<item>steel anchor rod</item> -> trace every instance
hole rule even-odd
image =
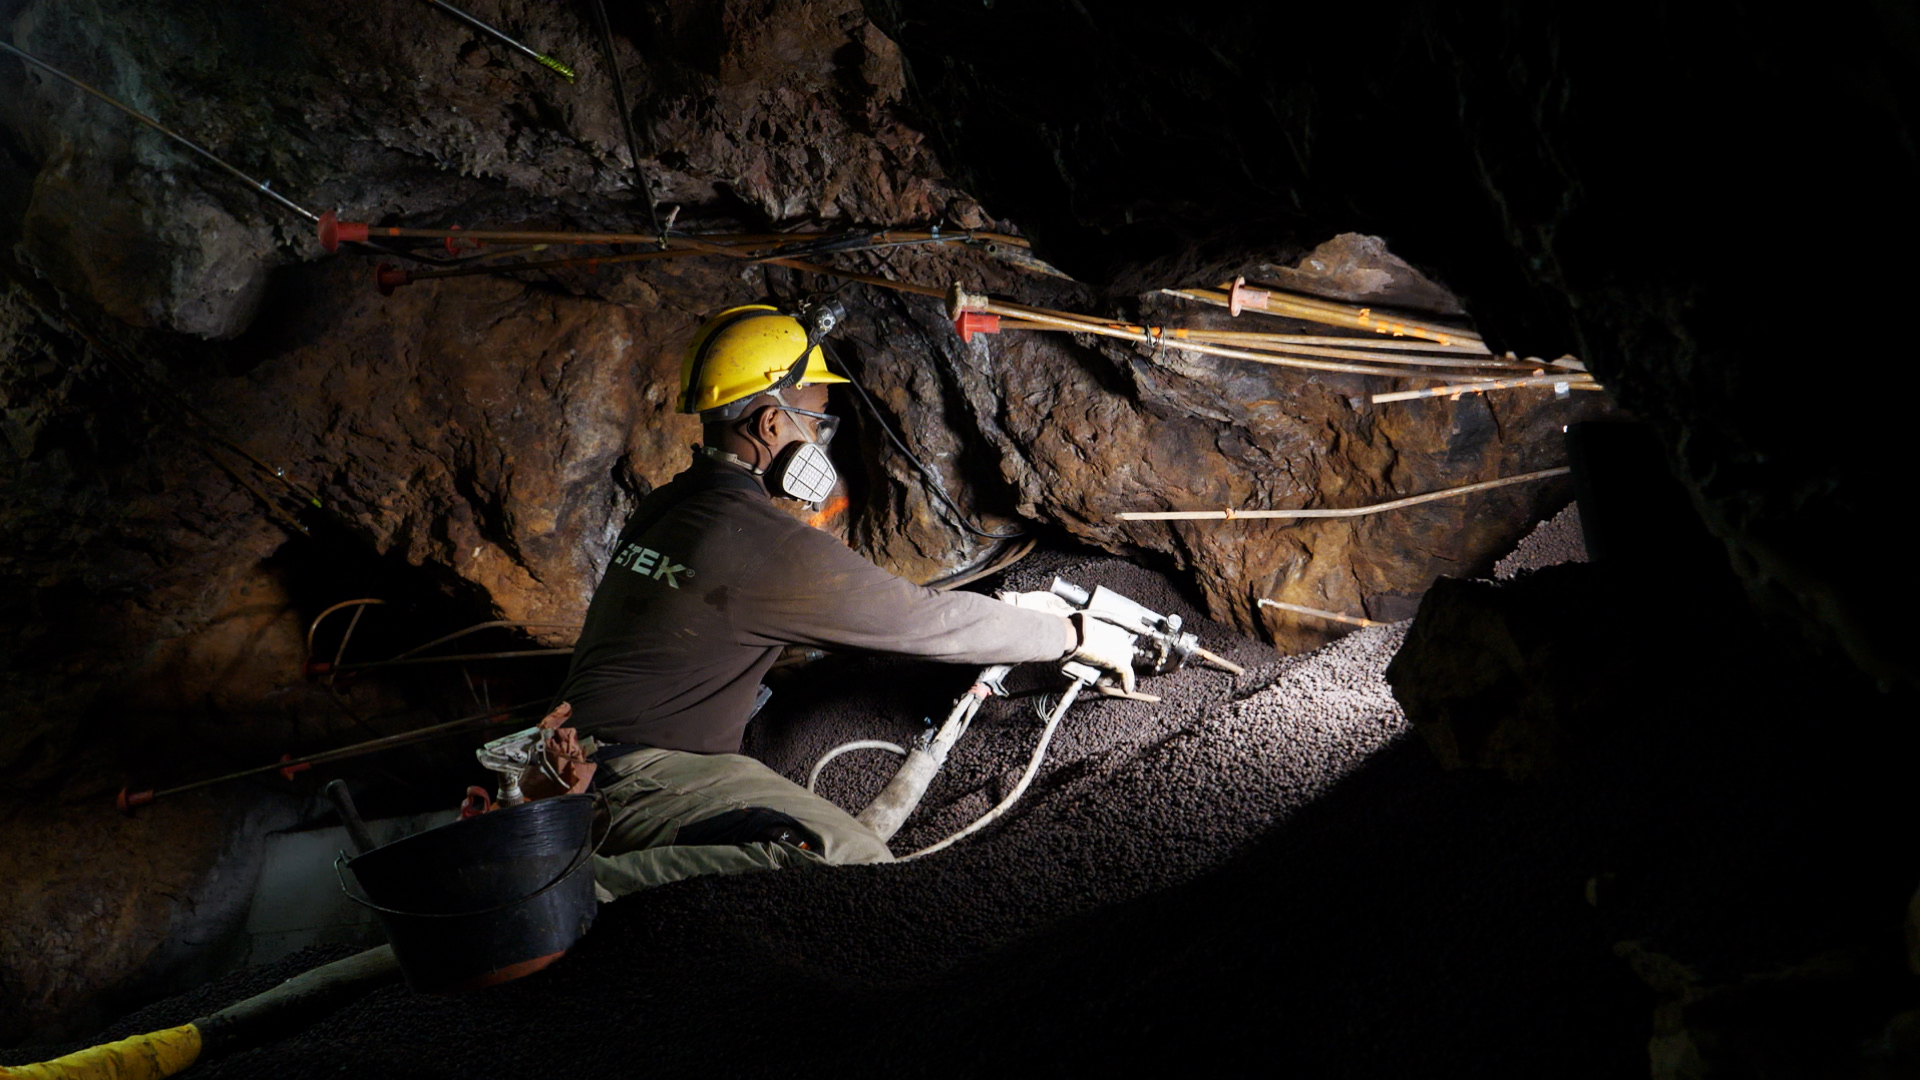
[[[247,185],[309,221],[318,222],[319,216],[270,189],[270,185],[245,173],[196,143],[158,121],[107,95],[101,91],[7,42],[0,42],[0,49],[52,74],[179,143]]]

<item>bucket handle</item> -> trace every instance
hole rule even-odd
[[[473,911],[452,913],[410,912],[384,907],[354,892],[347,884],[342,869],[348,857],[343,850],[338,854],[333,864],[342,891],[350,900],[378,913],[414,918],[467,918],[500,912],[525,903],[559,886],[585,865],[597,853],[612,831],[609,827],[597,842],[592,837],[593,830],[590,823],[586,841],[570,864],[555,878],[527,895],[487,908]]]

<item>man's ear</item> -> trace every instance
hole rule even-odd
[[[777,430],[781,414],[779,409],[767,405],[755,412],[751,418],[750,429],[764,445],[774,446],[778,435]]]

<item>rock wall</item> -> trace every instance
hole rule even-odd
[[[1910,705],[1788,650],[1758,623],[1724,567],[1611,559],[1521,573],[1505,581],[1447,581],[1431,589],[1385,675],[1434,759],[1451,770],[1504,775],[1500,790],[1532,801],[1530,818],[1547,819],[1555,802],[1605,819],[1599,828],[1568,828],[1560,840],[1573,850],[1593,841],[1583,892],[1595,937],[1655,998],[1639,1027],[1654,1080],[1750,1075],[1761,1066],[1792,1075],[1896,1076],[1911,1072],[1918,1054],[1915,972],[1903,937],[1920,861],[1874,839],[1905,785],[1895,774],[1914,752]],[[1845,738],[1810,737],[1809,715],[1847,716]]]
[[[9,61],[3,119],[21,173],[4,227],[16,239],[7,376],[18,508],[6,527],[23,531],[56,489],[91,509],[65,517],[63,544],[22,549],[11,570],[30,596],[65,586],[88,604],[114,589],[140,597],[136,610],[88,612],[122,647],[95,651],[94,668],[143,672],[117,699],[138,712],[171,680],[171,702],[227,694],[243,668],[256,705],[286,689],[301,587],[255,570],[303,514],[379,556],[407,565],[469,612],[560,626],[577,619],[626,508],[680,466],[696,429],[670,405],[679,347],[700,316],[725,305],[820,284],[789,273],[694,261],[414,284],[384,298],[369,287],[369,257],[324,255],[302,221],[69,86]],[[1547,485],[1350,524],[1118,525],[1114,511],[1171,506],[1349,505],[1556,463],[1555,429],[1580,409],[1541,394],[1368,408],[1363,381],[1028,332],[960,343],[933,301],[856,287],[846,350],[900,432],[964,509],[1001,534],[1022,524],[1191,569],[1217,614],[1256,627],[1262,595],[1388,617],[1404,613],[1437,573],[1476,569],[1566,490]],[[187,6],[14,4],[5,11],[15,41],[177,126],[308,207],[407,223],[635,225],[645,218],[592,24],[543,8],[508,5],[486,14],[579,68],[572,86],[432,9],[389,4],[346,26],[319,3],[211,13]],[[987,222],[980,207],[951,186],[901,106],[906,80],[898,52],[852,2],[665,6],[619,16],[613,38],[639,120],[642,172],[685,227]],[[900,572],[927,580],[980,561],[994,549],[927,498],[924,481],[866,418],[845,463],[859,490],[843,532]],[[1148,320],[1226,326],[1227,316],[1024,273],[980,254],[906,250],[851,265],[942,286],[956,280],[1018,299]],[[1371,240],[1348,236],[1315,252],[1280,244],[1245,266],[1331,294],[1459,313],[1454,299]],[[193,644],[247,605],[280,604],[275,679],[227,645]],[[299,485],[222,474],[202,458],[209,438],[233,444]],[[126,421],[138,432],[112,447],[61,430]],[[1288,647],[1321,641],[1325,627],[1272,626]],[[130,504],[110,493],[141,468],[149,490]],[[37,609],[20,620],[35,635],[60,626],[60,613]],[[203,584],[224,577],[253,582],[231,596]],[[61,708],[86,712],[85,682]],[[70,372],[53,397],[46,365]],[[229,650],[198,665],[178,657]]]
[[[1843,3],[1812,14],[1761,13],[1739,4],[1645,1],[1575,13],[1510,3],[1463,7],[1419,0],[1379,5],[1100,8],[1070,0],[995,6],[868,0],[874,19],[902,45],[913,100],[960,182],[1004,214],[1027,223],[1055,263],[1124,292],[1179,273],[1233,265],[1278,243],[1312,243],[1346,228],[1376,235],[1457,292],[1489,338],[1524,355],[1570,351],[1588,361],[1625,407],[1651,426],[1762,608],[1888,686],[1916,682],[1903,619],[1916,603],[1912,576],[1884,571],[1897,526],[1901,422],[1904,334],[1886,315],[1906,307],[1916,275],[1903,253],[1920,235],[1913,142],[1920,29],[1909,13],[1875,3]]]

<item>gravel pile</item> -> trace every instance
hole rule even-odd
[[[1521,573],[1549,566],[1589,561],[1578,504],[1574,502],[1553,517],[1539,524],[1520,541],[1514,551],[1496,563],[1493,574],[1497,580],[1509,580]]]

